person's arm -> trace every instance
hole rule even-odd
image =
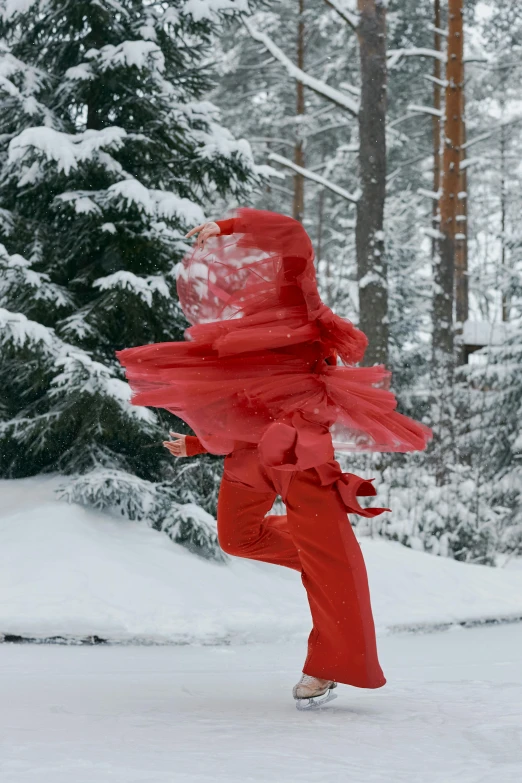
[[[207,449],[203,445],[199,439],[195,436],[189,435],[185,436],[185,440],[186,456],[193,456],[204,453],[208,453]]]
[[[235,229],[235,219],[233,218],[224,220],[216,221],[216,225],[220,228],[220,235],[230,235],[234,233]]]
[[[233,217],[225,220],[214,222],[213,221],[205,223],[195,227],[185,235],[187,239],[197,234],[196,247],[197,248],[201,249],[205,247],[207,241],[214,236],[225,235],[230,235],[234,233],[236,229],[236,221]]]
[[[169,434],[175,439],[171,441],[164,441],[163,444],[172,455],[176,457],[182,457],[193,456],[204,453],[208,453],[207,449],[206,449],[196,436],[187,435],[180,433],[170,432]]]

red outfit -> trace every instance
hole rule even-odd
[[[374,516],[385,509],[361,509],[356,496],[376,494],[370,482],[342,471],[334,458],[332,431],[342,450],[410,451],[424,448],[431,434],[428,428],[397,413],[395,396],[385,388],[389,374],[383,367],[353,367],[363,356],[367,338],[349,322],[334,315],[320,300],[317,290],[310,239],[299,223],[282,215],[241,209],[233,219],[219,222],[222,235],[185,259],[178,278],[178,291],[183,310],[193,325],[187,332],[188,342],[156,344],[127,349],[118,353],[134,393],[133,404],[164,407],[185,420],[196,431],[198,438],[187,437],[187,454],[205,451],[227,454],[218,505],[218,534],[221,547],[231,554],[279,564],[301,571],[314,623],[304,673],[366,688],[380,687],[386,683],[378,662],[366,572],[360,549],[346,513]],[[287,516],[266,516],[278,494],[287,506]],[[336,365],[338,355],[345,366]]]

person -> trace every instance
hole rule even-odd
[[[432,431],[396,411],[396,399],[388,388],[390,373],[382,366],[360,367],[368,339],[350,322],[334,314],[321,300],[317,288],[312,244],[302,225],[288,216],[244,207],[225,220],[204,223],[191,230],[186,237],[197,236],[195,247],[178,267],[177,288],[181,306],[190,323],[185,342],[166,342],[117,351],[133,393],[132,404],[162,407],[175,414],[194,430],[195,436],[174,432],[164,446],[177,458],[209,452],[224,455],[224,470],[218,498],[217,529],[219,544],[227,554],[286,566],[299,572],[308,598],[313,623],[301,678],[292,691],[299,709],[322,705],[336,696],[332,692],[338,682],[362,688],[379,688],[386,683],[378,658],[367,576],[362,553],[347,515],[351,513],[370,518],[388,509],[361,506],[358,498],[377,494],[371,481],[341,470],[333,447],[346,452],[377,451],[404,452],[425,449]],[[270,513],[278,495],[286,506],[286,515]]]

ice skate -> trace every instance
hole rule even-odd
[[[325,705],[329,702],[337,698],[337,694],[332,693],[333,689],[337,687],[337,683],[332,681],[317,678],[303,674],[300,680],[293,688],[293,696],[296,701],[296,706],[298,710],[316,709]]]

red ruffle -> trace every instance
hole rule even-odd
[[[311,242],[300,223],[282,215],[247,209],[236,212],[233,228],[236,233],[211,240],[206,249],[189,254],[183,262],[178,280],[179,299],[192,326],[187,330],[187,342],[167,342],[123,350],[117,353],[132,388],[134,404],[165,408],[183,419],[196,433],[207,450],[219,454],[231,453],[237,440],[257,444],[264,463],[286,471],[318,466],[332,458],[331,431],[337,448],[346,451],[411,451],[424,449],[432,433],[428,428],[396,412],[396,397],[388,390],[389,372],[382,366],[365,368],[351,366],[362,358],[367,342],[365,335],[348,321],[337,316],[321,302],[317,289]],[[337,353],[346,366],[329,365],[325,359]]]

